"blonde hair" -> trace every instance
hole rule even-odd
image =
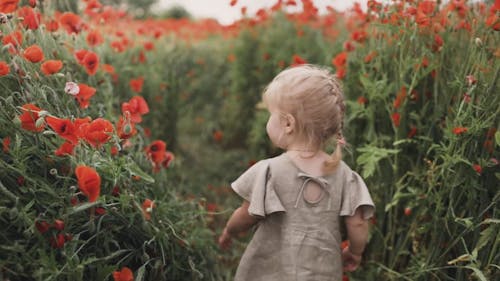
[[[297,136],[304,139],[308,144],[317,149],[322,147],[335,136],[337,141],[336,149],[325,163],[325,170],[334,170],[342,158],[342,151],[343,138],[342,133],[345,108],[343,93],[340,82],[328,69],[313,65],[301,65],[286,69],[279,73],[265,89],[263,95],[263,100],[266,105],[273,104],[280,110],[292,115],[296,121]]]

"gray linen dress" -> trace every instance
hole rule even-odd
[[[365,220],[374,214],[374,205],[365,183],[358,174],[350,169],[343,161],[332,174],[319,177],[309,175],[300,170],[292,161],[287,154],[284,153],[276,157],[259,161],[242,174],[231,186],[237,194],[249,202],[249,214],[262,218],[240,261],[234,281],[341,281],[342,275],[340,216],[352,216],[358,207],[362,207]],[[308,181],[313,181],[321,187],[321,197],[315,202],[310,202],[303,197]]]

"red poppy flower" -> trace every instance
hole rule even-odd
[[[364,59],[364,62],[367,63],[371,62],[373,59],[374,58],[377,56],[377,52],[376,51],[372,51],[366,55]]]
[[[100,176],[96,171],[96,170],[90,167],[82,165],[80,165],[75,168],[75,173],[78,183],[79,188],[85,196],[87,196],[90,202],[95,202],[100,194],[100,190],[101,180]]]
[[[3,13],[11,13],[17,9],[18,4],[19,0],[0,0],[0,12]]]
[[[133,273],[128,267],[124,267],[120,270],[122,271],[114,271],[113,274],[114,281],[133,281],[134,279]]]
[[[19,31],[15,31],[11,33],[4,36],[2,40],[3,45],[5,45],[5,46],[10,44],[9,51],[9,53],[13,54],[17,53],[17,47],[21,45],[23,41],[23,36],[21,32]]]
[[[63,65],[62,61],[58,60],[48,60],[41,64],[41,71],[46,75],[51,75],[57,73],[62,69]]]
[[[43,60],[44,59],[44,55],[43,51],[39,46],[35,44],[25,49],[23,53],[23,57],[27,60],[33,63],[37,63]]]
[[[59,28],[59,23],[55,20],[51,20],[45,23],[45,24],[47,31],[52,32],[54,32],[58,30]]]
[[[87,35],[86,40],[88,45],[91,46],[96,46],[101,44],[105,41],[104,40],[101,34],[98,30],[91,30]]]
[[[296,54],[294,55],[293,56],[293,61],[292,66],[295,66],[307,63],[307,61],[298,55]]]
[[[83,65],[84,63],[84,59],[88,52],[87,50],[83,49],[79,50],[76,50],[74,54],[77,61],[80,65]]]
[[[400,114],[398,112],[394,112],[391,116],[391,118],[393,122],[396,127],[399,127],[400,123]]]
[[[149,112],[149,108],[144,98],[140,96],[134,96],[128,101],[130,102],[124,102],[122,105],[122,112],[124,115],[127,110],[130,114],[130,118],[131,122],[135,123],[139,123],[143,120],[141,116]]]
[[[26,6],[22,7],[18,10],[18,17],[23,18],[22,25],[26,28],[31,30],[35,30],[39,27],[41,20],[41,14],[37,12],[30,7]]]
[[[142,89],[144,82],[144,78],[142,77],[138,77],[138,78],[130,80],[129,85],[134,92],[139,93],[143,90]]]
[[[3,151],[4,153],[8,153],[10,149],[11,138],[8,136],[6,137],[4,137],[2,141]]]
[[[59,136],[72,143],[77,143],[78,141],[77,130],[75,126],[71,120],[67,119],[61,119],[56,117],[48,116],[45,119],[47,123]]]
[[[8,64],[4,61],[0,61],[0,76],[4,76],[10,73],[10,68]]]
[[[94,52],[88,51],[86,55],[84,56],[83,61],[83,66],[85,67],[86,71],[89,75],[93,75],[97,72],[99,64],[99,57]]]
[[[175,156],[172,152],[168,151],[166,151],[165,154],[165,159],[162,163],[162,167],[167,168],[168,168],[173,161],[174,161],[175,157]]]
[[[36,127],[36,122],[39,118],[39,112],[42,110],[33,104],[26,104],[22,106],[24,113],[19,116],[19,118],[21,122],[21,127],[26,130],[37,132],[43,131],[45,126],[45,122],[43,122],[37,126]]]
[[[473,168],[478,174],[481,174],[482,172],[482,168],[479,164],[475,164],[474,163]]]
[[[144,43],[143,46],[146,51],[150,51],[154,49],[155,46],[153,45],[155,44],[149,41],[148,41]]]
[[[235,6],[237,4],[237,0],[231,0],[230,2],[230,6]]]
[[[61,25],[69,34],[74,33],[78,34],[81,30],[83,26],[82,22],[79,16],[73,13],[69,12],[66,12],[61,15],[59,21]]]
[[[165,141],[157,140],[155,141],[154,141],[148,146],[145,149],[147,157],[153,162],[158,165],[162,163],[165,159],[166,145]]]
[[[78,144],[68,141],[67,141],[65,142],[53,153],[57,156],[73,155],[75,146]]]
[[[50,228],[50,226],[48,222],[39,220],[41,221],[35,221],[35,226],[39,232],[43,234],[43,233],[47,232]]]
[[[458,135],[462,134],[468,131],[468,128],[464,127],[456,127],[454,128],[453,128],[452,132],[454,133],[452,134]]]
[[[337,69],[342,68],[346,65],[348,52],[342,52],[338,54],[332,59],[332,63]]]
[[[146,220],[150,220],[151,218],[151,214],[152,210],[155,206],[154,201],[153,201],[149,199],[145,199],[142,205],[142,208],[143,214]]]
[[[90,99],[96,92],[96,89],[85,84],[81,83],[79,85],[78,83],[79,89],[79,91],[77,95],[75,95],[76,100],[79,102],[80,108],[84,109],[88,108]]]
[[[98,118],[87,124],[80,125],[80,131],[83,137],[88,143],[94,147],[99,147],[105,143],[110,139],[113,132],[113,126],[111,122],[102,118]]]
[[[405,86],[403,86],[400,91],[397,95],[395,101],[394,99],[393,105],[395,109],[399,108],[400,106],[404,101],[407,95],[407,90]]]

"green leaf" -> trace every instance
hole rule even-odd
[[[473,266],[466,266],[464,267],[472,270],[473,270],[475,274],[479,279],[479,280],[484,281],[488,281],[488,280],[485,276],[482,271],[480,271],[477,267]]]
[[[495,134],[495,138],[496,144],[500,146],[500,131],[497,131]]]
[[[357,164],[361,165],[363,170],[362,171],[363,178],[367,178],[374,174],[375,169],[379,162],[383,159],[395,154],[399,153],[400,149],[386,149],[368,145],[364,147],[357,149],[361,153],[356,160]]]
[[[498,234],[494,229],[496,229],[492,226],[485,228],[480,234],[480,237],[475,247],[472,252],[472,256],[476,259],[479,251],[480,250],[485,246],[487,245],[489,241],[494,241],[496,238]]]
[[[131,162],[127,167],[127,170],[130,172],[131,176],[138,176],[143,180],[149,183],[154,183],[155,181],[153,177],[152,177],[141,169],[135,162]]]
[[[102,203],[98,201],[94,202],[90,202],[81,204],[73,208],[69,213],[70,215],[73,214],[89,209],[98,205]]]

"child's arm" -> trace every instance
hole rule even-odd
[[[259,220],[255,217],[250,215],[248,211],[249,202],[245,200],[239,208],[234,211],[227,223],[218,241],[220,247],[224,249],[230,247],[231,238],[237,234],[241,232],[245,231],[252,227]]]
[[[363,212],[362,208],[357,208],[354,215],[345,217],[345,223],[349,242],[349,246],[343,250],[344,271],[352,271],[356,270],[359,265],[361,261],[361,257],[367,242],[368,236],[368,232],[369,228],[368,221],[363,218]]]

